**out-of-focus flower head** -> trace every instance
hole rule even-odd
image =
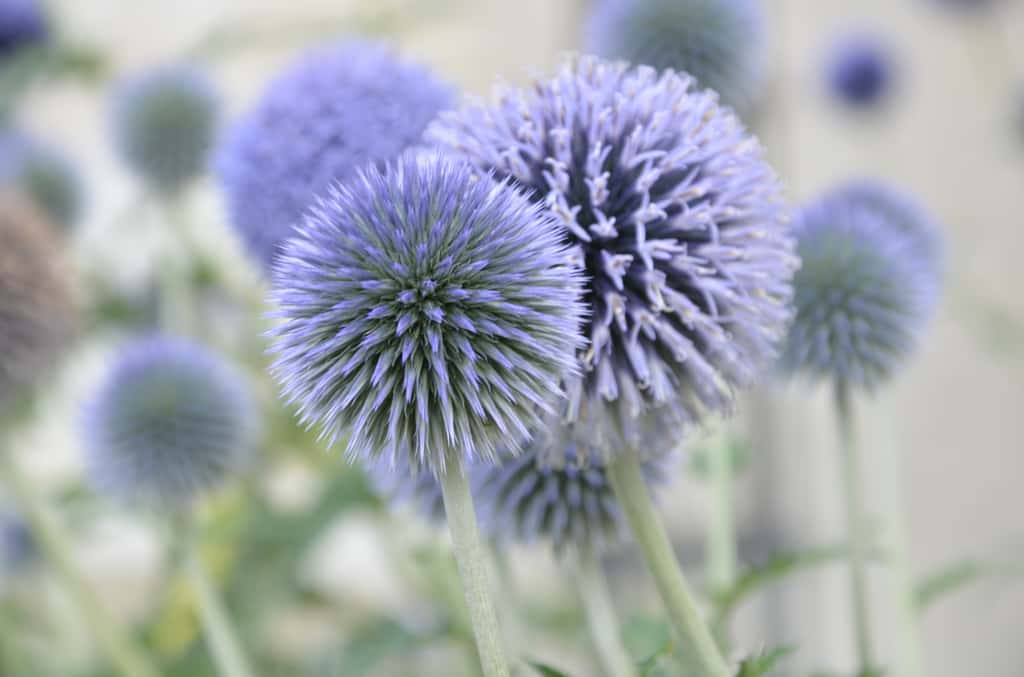
[[[843,36],[834,42],[827,60],[827,82],[830,93],[841,103],[854,108],[866,108],[876,105],[882,101],[892,88],[894,76],[893,54],[878,36],[861,31]]]
[[[43,42],[49,37],[50,31],[49,21],[43,9],[37,0],[0,0],[0,64],[7,57],[24,47]]]
[[[12,190],[31,198],[53,223],[66,229],[74,225],[82,212],[82,190],[79,175],[66,157],[55,150],[23,135],[9,132],[0,134],[0,191]]]

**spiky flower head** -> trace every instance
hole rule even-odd
[[[483,529],[499,542],[531,542],[547,539],[558,554],[569,548],[584,551],[603,548],[622,540],[625,522],[603,465],[596,463],[586,463],[583,459],[594,455],[570,442],[569,447],[562,447],[556,458],[545,445],[532,444],[520,457],[504,456],[499,463],[478,463],[470,467],[473,492]],[[643,472],[650,485],[661,483],[665,473],[665,458],[661,457],[644,463]]]
[[[57,233],[33,206],[10,195],[0,195],[0,407],[40,381],[71,341],[76,323],[76,315],[71,284]]]
[[[829,91],[838,101],[855,108],[865,108],[879,103],[893,86],[893,60],[888,48],[876,35],[862,31],[840,37],[832,46],[828,60],[826,74]]]
[[[889,378],[915,347],[936,303],[941,275],[938,231],[928,216],[902,194],[878,183],[856,183],[840,187],[802,209],[795,222],[802,266],[794,280],[796,313],[780,363],[788,373],[803,372],[815,378],[830,378],[842,387],[852,386],[870,389]]]
[[[314,50],[270,83],[258,104],[231,129],[217,155],[217,172],[225,192],[230,220],[253,256],[269,269],[278,248],[301,220],[301,215],[332,182],[352,177],[362,165],[383,165],[419,141],[425,127],[438,113],[452,104],[455,92],[425,67],[403,60],[384,44],[353,39],[332,47]]]
[[[796,261],[777,179],[764,160],[759,145],[730,110],[718,107],[714,93],[695,91],[688,75],[584,57],[569,62],[554,78],[525,88],[500,91],[495,104],[474,103],[444,116],[428,129],[427,137],[486,172],[516,181],[557,219],[587,280],[584,298],[590,312],[583,332],[589,343],[579,356],[583,375],[565,379],[568,404],[564,417],[586,443],[606,455],[627,447],[641,447],[643,433],[656,415],[658,429],[675,429],[708,411],[727,409],[732,404],[734,387],[749,383],[775,349],[789,318],[790,280]]]
[[[13,511],[5,510],[0,516],[0,574],[15,574],[24,570],[27,566],[35,561],[38,554],[36,542],[28,526],[20,515]]]
[[[395,457],[393,463],[380,459],[370,462],[367,468],[368,479],[375,493],[384,500],[395,505],[407,505],[429,521],[441,524],[445,523],[445,509],[441,486],[436,476],[411,463],[409,458],[400,455]]]
[[[49,22],[38,0],[0,0],[0,61],[24,47],[46,41],[50,31]]]
[[[319,422],[332,441],[347,432],[347,450],[353,456],[392,463],[401,456],[435,474],[444,473],[447,453],[494,459],[497,445],[527,438],[545,411],[551,411],[561,375],[574,370],[581,311],[578,274],[569,267],[559,226],[545,211],[510,186],[477,175],[471,167],[436,155],[406,156],[382,170],[370,166],[346,183],[333,185],[286,244],[274,270],[271,297],[282,323],[274,330],[275,373],[288,400],[298,405],[303,422]]]
[[[604,57],[688,73],[695,78],[700,86],[718,92],[723,103],[733,107],[742,114],[752,110],[762,84],[764,17],[759,0],[598,0],[587,24],[585,45],[588,51]]]
[[[125,164],[152,188],[162,193],[174,193],[206,171],[217,131],[219,104],[217,94],[204,72],[191,66],[170,66],[142,74],[122,84],[116,94],[113,116],[113,132],[116,146]]]
[[[201,346],[181,339],[157,338],[142,339],[123,350],[101,387],[85,408],[82,424],[87,468],[97,489],[127,503],[167,509],[184,509],[200,494],[215,488],[244,468],[255,447],[255,405],[240,375],[216,354]]]
[[[79,176],[66,157],[50,147],[22,135],[10,133],[0,133],[0,190],[10,189],[30,197],[53,223],[66,229],[76,222],[81,212],[82,192]]]

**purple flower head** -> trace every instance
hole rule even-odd
[[[125,502],[166,509],[185,509],[198,495],[216,488],[241,470],[254,451],[256,411],[252,398],[242,378],[217,355],[196,344],[179,339],[149,338],[128,346],[118,358],[101,388],[86,406],[82,422],[87,468],[95,486],[104,493]]]
[[[796,262],[777,179],[764,160],[759,145],[730,110],[718,107],[714,93],[693,91],[690,76],[582,57],[567,64],[554,79],[500,92],[495,104],[473,103],[442,118],[428,129],[427,137],[486,172],[517,182],[560,223],[576,264],[586,273],[585,301],[590,311],[583,332],[589,343],[579,354],[582,375],[566,377],[566,419],[584,443],[604,456],[628,447],[642,448],[643,434],[654,415],[661,419],[656,428],[669,430],[700,418],[705,411],[730,408],[735,387],[749,383],[774,351],[789,319],[790,281]]]
[[[903,360],[911,353],[936,305],[941,274],[939,233],[930,219],[904,195],[878,183],[859,182],[838,188],[803,209],[795,221],[802,266],[794,280],[796,313],[782,357],[781,366],[790,373],[803,372],[815,378],[832,378],[838,385],[871,389],[890,377]]]
[[[43,42],[49,37],[50,29],[48,20],[42,8],[37,0],[0,0],[0,62],[23,47]]]
[[[293,232],[303,213],[332,182],[353,176],[357,169],[367,164],[382,165],[418,142],[427,123],[453,102],[455,92],[424,67],[399,59],[387,45],[353,39],[333,47],[313,51],[274,80],[254,108],[231,129],[217,155],[217,172],[224,188],[230,220],[252,254],[269,269],[280,244]]]
[[[23,135],[8,132],[0,134],[0,190],[9,188],[32,199],[54,224],[67,229],[77,221],[82,208],[82,190],[79,176],[67,158],[55,150]]]
[[[463,453],[469,458],[495,458],[497,445],[526,438],[558,395],[561,376],[574,370],[581,312],[578,275],[569,265],[559,226],[545,211],[509,186],[478,175],[471,167],[434,155],[408,156],[382,169],[367,167],[350,181],[333,185],[308,215],[275,263],[271,296],[281,323],[273,332],[274,372],[288,401],[298,405],[303,423],[320,423],[331,442],[346,434],[349,455],[395,465],[398,456],[435,474],[444,473],[447,453]]]
[[[22,571],[35,562],[39,554],[36,541],[24,520],[16,512],[6,511],[0,514],[0,574],[16,574]]]
[[[40,382],[71,342],[76,324],[76,313],[71,284],[57,233],[33,206],[4,194],[0,199],[0,416],[9,402]]]
[[[188,66],[172,66],[145,73],[122,84],[116,93],[112,124],[115,144],[125,164],[151,187],[162,193],[174,193],[206,171],[217,130],[219,103],[214,87],[202,71]]]
[[[723,102],[744,114],[752,109],[761,88],[763,77],[764,16],[760,0],[598,0],[587,24],[585,44],[588,51],[612,59],[623,59],[634,64],[685,72],[694,77],[699,86],[717,91]]]
[[[875,36],[863,32],[844,36],[833,45],[827,63],[827,80],[830,92],[838,101],[855,108],[865,108],[879,103],[892,88],[893,72],[892,56],[887,47]]]

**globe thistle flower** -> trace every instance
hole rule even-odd
[[[40,4],[35,0],[0,0],[0,62],[24,47],[43,42],[48,38],[50,31],[49,22]]]
[[[453,102],[454,91],[425,68],[401,59],[383,44],[354,40],[310,53],[274,80],[254,108],[233,127],[217,155],[217,172],[225,192],[230,220],[253,256],[268,268],[284,239],[291,235],[302,214],[332,182],[354,176],[356,169],[369,164],[382,165],[418,142],[427,123]]]
[[[764,160],[759,146],[730,110],[718,107],[714,93],[694,91],[688,75],[583,57],[568,63],[557,76],[524,89],[501,91],[494,106],[476,102],[443,117],[428,129],[426,137],[485,171],[518,182],[563,225],[563,235],[587,277],[584,299],[590,310],[583,332],[589,343],[579,356],[582,375],[567,377],[565,420],[586,443],[581,448],[600,450],[602,457],[626,448],[643,449],[643,433],[656,415],[658,429],[677,431],[709,410],[729,409],[735,387],[749,383],[775,349],[789,319],[790,281],[796,260],[776,177]]]
[[[7,194],[0,197],[0,405],[4,405],[27,388],[38,384],[63,350],[67,348],[74,333],[76,313],[70,281],[67,276],[59,240],[53,228],[33,207]]]
[[[436,477],[431,473],[410,464],[410,459],[404,456],[396,456],[393,464],[380,459],[370,463],[367,472],[369,482],[375,493],[387,502],[397,505],[408,504],[429,521],[441,524],[445,523],[445,511],[441,486]]]
[[[10,133],[0,135],[0,189],[8,188],[30,197],[54,224],[68,228],[76,222],[81,211],[82,195],[81,185],[77,172],[66,158],[55,150],[21,135]]]
[[[794,279],[796,313],[782,357],[782,367],[790,373],[803,372],[818,378],[830,378],[840,385],[871,388],[888,378],[914,348],[933,310],[939,285],[938,235],[934,225],[917,207],[912,208],[903,196],[879,186],[854,184],[838,188],[802,210],[795,223],[802,266]]]
[[[829,91],[839,101],[853,108],[864,108],[872,106],[880,102],[892,87],[893,67],[891,55],[886,47],[877,37],[864,33],[844,36],[833,45],[827,64],[827,80]]]
[[[183,509],[200,494],[217,487],[241,469],[251,456],[255,441],[255,407],[242,378],[216,355],[202,347],[180,339],[148,338],[128,346],[119,357],[101,388],[85,408],[82,424],[87,468],[98,490],[129,503],[172,509]]]
[[[605,547],[624,539],[626,526],[617,500],[602,465],[585,463],[583,459],[595,455],[590,451],[582,451],[572,441],[554,458],[544,444],[532,445],[519,457],[506,456],[498,463],[481,463],[470,466],[471,479],[483,527],[487,533],[500,542],[514,541],[528,543],[543,539],[550,541],[556,552],[561,553],[570,547],[584,552]],[[653,484],[661,482],[665,474],[665,460],[660,457],[645,463],[643,468],[646,479]]]
[[[113,133],[117,149],[126,165],[153,188],[162,193],[174,193],[207,170],[208,157],[215,140],[219,105],[216,93],[204,73],[192,67],[174,66],[148,72],[122,84],[117,93],[113,114]]]
[[[24,570],[27,566],[35,561],[38,555],[37,544],[28,526],[20,516],[15,513],[9,512],[0,515],[0,573],[15,573]]]
[[[700,86],[718,92],[722,101],[742,114],[751,110],[759,92],[762,81],[764,18],[759,0],[598,0],[586,26],[585,46],[588,51],[612,59],[623,59],[637,65],[644,64],[660,70],[667,68],[688,73],[696,79]]]
[[[446,450],[473,458],[495,458],[497,445],[527,438],[558,392],[559,378],[574,370],[580,313],[578,274],[568,267],[558,224],[539,207],[508,186],[475,175],[470,167],[435,155],[403,158],[383,170],[368,166],[353,181],[332,186],[286,245],[274,269],[271,297],[282,322],[274,332],[275,372],[287,400],[297,405],[304,423],[319,422],[332,442],[347,431],[350,455],[394,464],[400,458],[436,474],[444,473]]]

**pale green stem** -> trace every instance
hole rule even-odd
[[[674,626],[701,668],[703,677],[731,677],[731,672],[702,616],[691,590],[683,575],[664,527],[657,514],[641,471],[640,463],[635,452],[627,451],[608,466],[608,475],[614,491],[641,550]]]
[[[737,564],[736,541],[733,508],[733,480],[732,463],[728,435],[721,429],[708,444],[708,464],[712,503],[708,531],[708,550],[707,573],[708,581],[711,591],[716,594],[729,590],[735,581]],[[715,630],[717,637],[723,648],[728,646],[728,629],[725,624]]]
[[[160,305],[160,321],[163,331],[170,334],[191,335],[196,327],[193,305],[191,281],[185,276],[190,273],[187,267],[180,266],[181,258],[169,249],[157,262],[158,270]],[[189,256],[192,252],[187,230],[188,224],[184,212],[183,198],[180,194],[158,198],[167,230],[163,235],[169,248],[178,247],[179,251],[187,249]]]
[[[255,673],[250,669],[247,659],[228,614],[203,562],[196,543],[192,542],[186,544],[186,555],[185,568],[196,595],[198,607],[207,643],[222,677],[252,677]]]
[[[873,666],[872,659],[866,568],[867,552],[866,535],[852,409],[848,390],[841,384],[836,386],[835,401],[842,456],[844,498],[849,546],[849,568],[855,639],[861,672],[868,673]]]
[[[460,456],[456,453],[449,453],[447,460],[448,466],[440,478],[447,519],[453,543],[454,551],[484,677],[509,677],[509,670],[494,604],[488,580],[487,558],[481,539],[471,493]]]
[[[54,518],[48,513],[42,498],[38,496],[32,484],[22,473],[17,464],[5,450],[0,449],[0,470],[36,540],[100,646],[119,673],[126,677],[158,677],[159,673],[144,653],[140,650],[119,630],[118,625],[78,571],[72,557],[66,536]]]
[[[610,592],[608,583],[599,558],[592,550],[586,549],[580,553],[578,570],[571,572],[578,588],[593,646],[607,677],[635,677],[637,672],[624,646],[619,623]]]

